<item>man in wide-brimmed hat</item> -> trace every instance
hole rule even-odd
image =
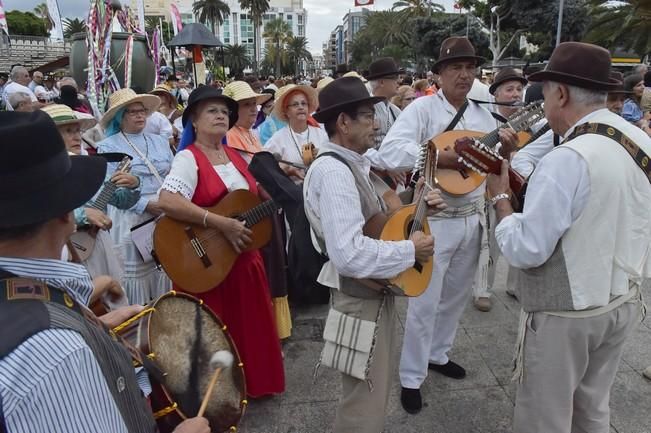
[[[158,428],[150,407],[136,377],[131,352],[107,331],[144,309],[136,305],[114,311],[98,318],[87,308],[93,289],[93,282],[83,266],[60,260],[62,249],[75,228],[73,209],[87,202],[96,192],[104,180],[106,165],[104,158],[89,156],[70,156],[54,122],[47,113],[36,111],[32,113],[0,112],[0,148],[3,154],[0,165],[0,324],[3,333],[0,348],[0,382],[2,429],[8,433],[70,431],[157,432]],[[177,428],[178,432],[210,433],[208,421],[202,417],[182,422]]]
[[[529,181],[523,213],[514,213],[511,207],[507,163],[503,163],[501,176],[489,176],[488,193],[496,207],[499,224],[496,229],[496,238],[503,255],[512,266],[519,268],[516,289],[523,310],[517,349],[515,376],[519,381],[515,406],[514,433],[580,432],[609,433],[609,396],[622,354],[624,343],[641,319],[640,282],[651,275],[651,214],[649,208],[651,189],[648,159],[651,154],[651,139],[643,132],[606,108],[607,94],[622,84],[610,76],[611,59],[608,50],[591,44],[567,42],[556,47],[545,70],[530,75],[530,81],[542,81],[546,116],[553,131],[562,136],[564,142],[541,160]]]
[[[362,155],[374,145],[374,130],[378,128],[374,116],[374,106],[382,97],[371,97],[360,79],[345,76],[330,83],[319,93],[319,108],[314,118],[325,126],[330,142],[322,146],[319,156],[308,170],[304,185],[305,209],[306,215],[322,249],[330,257],[321,272],[318,282],[331,288],[331,308],[326,322],[324,335],[325,343],[320,363],[342,372],[343,394],[338,408],[333,431],[337,433],[379,433],[383,431],[392,381],[395,311],[393,295],[385,292],[379,283],[373,288],[364,285],[359,278],[390,278],[420,262],[432,259],[433,242],[431,237],[419,231],[404,241],[381,241],[365,236],[361,227],[376,213],[388,210],[384,201],[380,199],[387,188],[378,177],[369,172],[371,163]],[[433,191],[425,197],[431,207],[445,207],[439,195]],[[348,324],[338,329],[337,323]]]
[[[430,370],[458,380],[466,376],[465,369],[449,359],[447,353],[452,347],[459,320],[470,295],[481,246],[488,255],[486,232],[483,228],[484,186],[464,196],[443,195],[450,208],[428,222],[437,243],[436,265],[428,288],[424,294],[415,298],[410,298],[400,368],[400,377],[402,386],[401,401],[404,409],[410,413],[418,413],[422,407],[420,389]],[[485,60],[477,55],[468,38],[451,36],[442,43],[439,58],[432,70],[440,76],[441,90],[434,95],[421,97],[412,102],[398,118],[386,136],[373,163],[381,169],[411,171],[424,144],[448,129],[463,129],[489,132],[495,128],[495,123],[489,111],[466,98],[474,79],[476,66]],[[453,149],[438,153],[438,168],[463,169]],[[517,137],[511,132],[504,130],[499,133],[504,144],[512,147]]]
[[[378,149],[387,133],[400,114],[401,110],[396,106],[390,102],[390,99],[397,94],[399,83],[399,68],[392,57],[378,59],[369,65],[369,72],[368,79],[372,95],[384,98],[383,100],[377,103],[375,107],[376,119],[379,127],[376,132],[375,141],[375,149]]]

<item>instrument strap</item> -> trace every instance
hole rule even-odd
[[[469,100],[467,99],[457,112],[456,114],[444,131],[445,132],[453,130],[456,126],[462,117],[466,110],[469,104]]]
[[[638,166],[643,172],[651,184],[651,170],[650,157],[632,140],[619,130],[611,125],[600,123],[586,123],[577,126],[573,132],[562,142],[564,143],[584,134],[597,134],[612,139],[621,145],[633,159]]]
[[[134,150],[145,163],[152,174],[158,181],[163,186],[163,180],[157,170],[153,165],[146,155],[143,154],[138,147],[133,144],[122,131],[122,135],[127,142]],[[148,147],[148,141],[145,135],[143,133],[143,137],[145,141],[146,146]]]

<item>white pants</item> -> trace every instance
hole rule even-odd
[[[409,299],[403,346],[401,356],[399,373],[402,386],[407,388],[418,389],[427,375],[429,362],[442,365],[448,362],[447,352],[452,348],[459,321],[471,293],[471,288],[478,261],[481,229],[478,214],[469,217],[438,220],[429,219],[430,228],[435,240],[434,269],[428,288],[421,296]]]
[[[487,232],[486,240],[488,243],[488,249],[487,254],[480,253],[478,266],[475,275],[473,285],[473,298],[485,297],[490,298],[492,288],[495,278],[497,262],[501,254],[495,236],[495,228],[497,224],[496,212],[492,206],[487,206],[486,219],[483,227]]]

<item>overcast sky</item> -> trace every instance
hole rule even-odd
[[[362,10],[354,7],[354,0],[304,0],[304,8],[308,11],[307,34],[311,52],[320,54],[323,41],[327,40],[331,31],[342,22],[343,17],[349,10]],[[58,0],[62,19],[68,17],[86,17],[90,0]],[[17,9],[22,10],[31,10],[38,4],[45,0],[1,0],[6,11]],[[375,10],[390,9],[395,0],[376,0],[376,4],[369,9]],[[444,5],[448,11],[453,11],[454,0],[438,0],[437,3]]]

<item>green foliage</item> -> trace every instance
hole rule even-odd
[[[283,61],[282,57],[286,57],[287,55],[285,48],[290,36],[292,36],[292,30],[290,25],[281,18],[276,18],[269,21],[265,26],[263,37],[267,40],[267,55],[272,52],[275,60],[275,72],[276,76],[281,76],[281,66],[288,60]]]
[[[394,3],[391,10],[398,10],[401,14],[403,19],[432,16],[433,13],[439,13],[444,12],[445,8],[441,5],[430,0],[399,0]]]
[[[6,12],[6,18],[8,26],[9,32],[12,35],[41,36],[49,36],[49,34],[42,19],[38,18],[33,12],[23,12],[16,10]]]
[[[225,64],[229,67],[231,76],[236,76],[241,75],[246,67],[250,66],[251,61],[247,53],[247,47],[239,44],[224,45],[224,54]]]
[[[145,19],[145,31],[151,38],[156,28],[162,23],[161,34],[161,39],[164,45],[167,45],[174,36],[174,32],[171,22],[166,21],[165,17],[161,17],[160,21],[158,16],[146,16]]]
[[[468,24],[466,15],[452,14],[439,14],[429,18],[422,18],[414,20],[411,26],[413,30],[411,44],[416,52],[425,59],[428,67],[438,58],[441,44],[447,38],[451,36],[465,36],[468,29],[468,38],[472,43],[478,55],[490,58],[491,54],[488,48],[489,43],[487,34],[477,25]]]
[[[64,38],[69,39],[76,33],[82,33],[86,32],[86,26],[85,21],[75,18],[71,19],[66,17],[63,21],[63,32]]]
[[[41,3],[36,6],[33,11],[43,22],[45,27],[48,32],[53,29],[53,23],[49,13],[48,7],[46,3]]]
[[[227,3],[226,3],[221,0],[196,0],[193,5],[193,13],[198,16],[198,21],[204,24],[210,23],[212,32],[215,35],[215,24],[223,24],[225,17],[230,14],[230,9]]]
[[[651,0],[635,0],[621,1],[616,4],[611,4],[610,2],[593,0],[591,12],[592,21],[585,39],[587,41],[607,47],[614,47],[633,50],[641,57],[651,52]]]
[[[307,60],[311,62],[312,58],[311,54],[307,48],[308,44],[307,38],[303,37],[298,37],[290,36],[287,42],[286,49],[288,53],[288,59],[290,64],[294,66],[294,75],[297,76],[299,75],[299,65],[302,60]]]
[[[366,69],[371,62],[379,57],[390,56],[389,52],[393,53],[392,57],[400,64],[408,63],[415,55],[410,45],[410,40],[412,32],[411,24],[412,20],[400,11],[379,11],[369,13],[365,25],[356,35],[351,48],[353,65],[360,69]]]
[[[258,52],[258,43],[260,28],[263,15],[270,9],[269,0],[239,0],[240,5],[243,10],[248,10],[252,20],[254,28],[254,57],[253,61],[254,73],[257,74],[258,64],[257,66],[258,60],[257,56]]]

